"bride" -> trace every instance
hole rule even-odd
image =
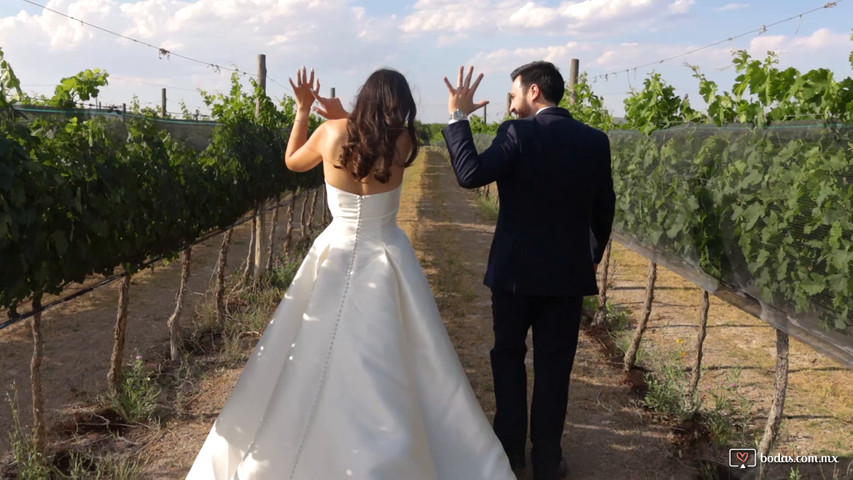
[[[188,479],[391,480],[507,480],[515,479],[502,447],[477,402],[444,327],[430,289],[406,235],[396,224],[404,168],[414,162],[418,149],[414,122],[416,107],[406,79],[396,71],[384,69],[374,72],[361,88],[352,113],[348,115],[337,100],[318,97],[319,82],[303,67],[290,82],[298,109],[284,159],[293,171],[307,171],[322,162],[333,221],[316,239],[213,426],[188,475]],[[307,139],[307,120],[315,98],[320,102],[319,112],[329,118]]]

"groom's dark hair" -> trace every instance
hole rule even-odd
[[[526,93],[531,84],[537,84],[545,100],[558,105],[564,94],[565,90],[565,81],[554,64],[544,61],[536,61],[521,66],[515,69],[510,75],[513,82],[517,77],[521,76],[521,85]]]

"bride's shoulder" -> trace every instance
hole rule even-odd
[[[347,125],[347,121],[346,117],[341,119],[335,119],[327,120],[320,125],[326,130],[329,135],[333,136],[346,135]]]

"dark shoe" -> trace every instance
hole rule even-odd
[[[525,469],[525,460],[523,455],[518,456],[509,456],[511,470],[515,475],[519,479],[523,477],[523,473]]]
[[[537,471],[534,464],[534,474],[533,478],[536,480],[542,479],[549,480],[561,480],[566,478],[568,474],[568,468],[567,461],[565,457],[561,457],[558,467],[556,471],[551,470],[547,473],[541,471]]]
[[[567,461],[565,457],[562,457],[558,468],[557,477],[559,479],[563,479],[567,477],[568,473],[568,468]]]

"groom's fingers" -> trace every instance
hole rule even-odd
[[[445,77],[443,78],[445,85],[446,85],[449,92],[449,93],[453,94],[455,93],[455,89],[449,81],[447,77]]]
[[[474,108],[470,111],[473,112],[483,107],[489,103],[489,101],[482,101],[478,103],[473,105]]]
[[[464,70],[464,66],[460,66],[458,75],[457,80],[457,88],[462,86],[463,76]]]
[[[464,86],[466,87],[470,87],[471,83],[471,79],[473,74],[473,66],[474,65],[470,66],[467,74],[465,78],[465,81]]]
[[[476,90],[481,81],[484,76],[483,72],[482,74],[481,72],[476,79],[474,83],[470,88],[472,92]]]

